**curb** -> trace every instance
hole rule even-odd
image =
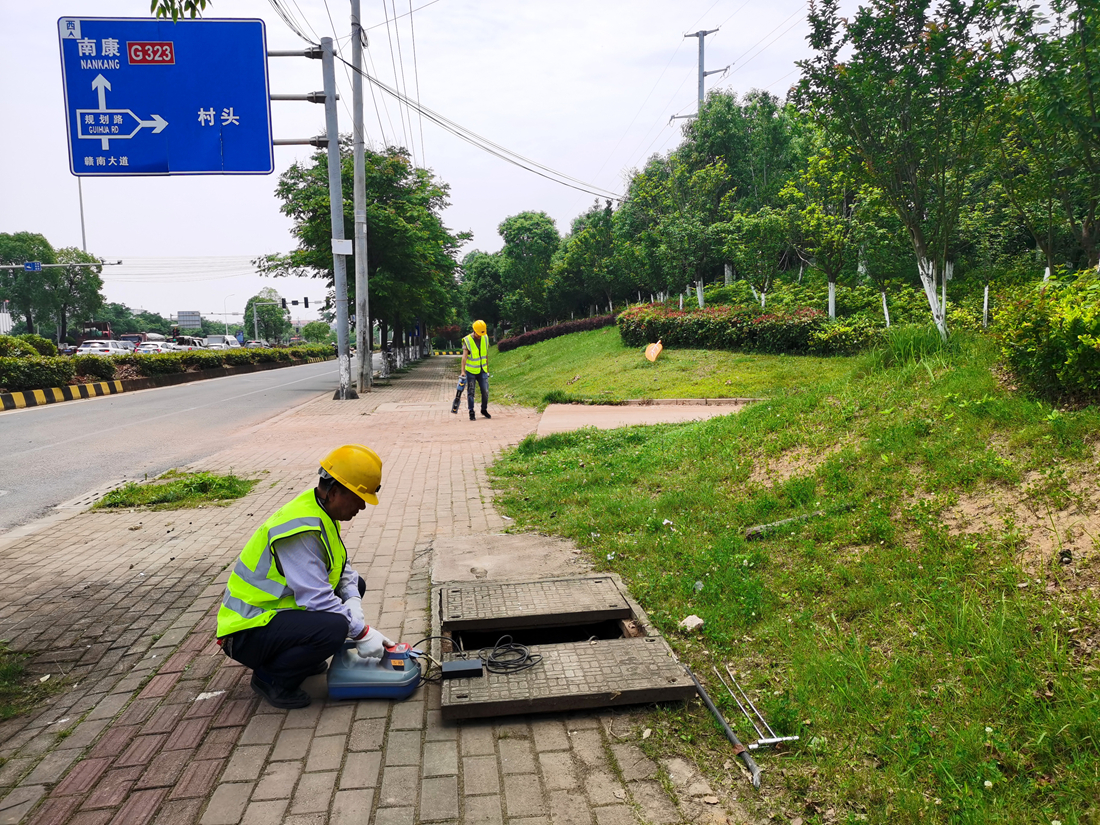
[[[767,400],[763,398],[739,397],[722,397],[724,398],[672,399],[629,399],[618,402],[619,406],[645,406],[694,405],[719,406],[749,404]]]
[[[101,396],[124,392],[123,381],[115,380],[113,381],[74,385],[69,385],[64,387],[8,393],[0,393],[0,405],[4,411],[37,406],[64,401]]]
[[[301,361],[256,363],[231,367],[220,367],[189,373],[176,373],[132,379],[116,380],[10,393],[0,393],[0,409],[6,411],[126,392],[174,385],[196,381],[333,360],[332,358],[308,358]]]

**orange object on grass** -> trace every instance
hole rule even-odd
[[[664,350],[660,340],[658,342],[648,345],[645,350],[645,357],[651,362],[655,362],[660,353]]]

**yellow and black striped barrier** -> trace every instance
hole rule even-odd
[[[462,350],[433,350],[433,355],[462,355]]]
[[[0,393],[0,405],[5,411],[71,400],[101,396],[123,392],[122,381],[115,380],[106,382],[98,382],[45,389],[10,393]]]

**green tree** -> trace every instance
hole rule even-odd
[[[260,338],[270,343],[281,341],[292,329],[289,310],[281,308],[281,295],[272,287],[265,287],[256,295],[248,299],[245,308],[245,329],[253,333],[258,331]]]
[[[498,226],[498,231],[505,243],[500,253],[503,265],[501,271],[502,315],[514,323],[533,324],[548,318],[547,290],[552,258],[560,242],[560,237],[553,220],[546,213],[527,211],[507,218]]]
[[[744,278],[760,301],[761,307],[765,307],[767,295],[784,266],[784,262],[789,246],[789,221],[785,212],[769,207],[764,207],[754,212],[739,212],[734,214],[730,220],[716,227],[723,240],[723,252],[727,260],[733,261],[739,274]]]
[[[861,161],[867,180],[882,191],[908,231],[917,257],[918,271],[936,325],[946,339],[946,282],[952,275],[958,218],[971,171],[985,147],[983,141],[988,105],[1003,66],[986,35],[996,21],[985,0],[942,0],[933,13],[929,0],[870,0],[847,19],[840,18],[837,0],[811,2],[809,42],[817,54],[799,64],[803,72],[798,96],[831,138]]]
[[[59,329],[59,342],[68,339],[70,323],[74,321],[78,323],[92,319],[104,304],[102,270],[99,258],[75,247],[66,247],[58,250],[56,254],[57,262],[70,265],[56,270],[57,274],[48,284],[47,288]]]
[[[301,330],[301,336],[307,341],[311,343],[322,343],[328,340],[331,336],[333,331],[330,325],[322,321],[313,321],[304,325]]]
[[[501,281],[502,261],[499,253],[487,253],[474,249],[463,258],[461,268],[462,275],[461,286],[467,315],[470,320],[481,319],[493,327],[498,326],[501,318],[501,304],[502,300]]]
[[[56,268],[45,268],[40,272],[25,272],[22,268],[23,263],[33,261],[48,264],[56,263],[56,253],[44,235],[28,232],[0,233],[0,265],[16,265],[15,269],[0,269],[0,300],[9,300],[13,310],[22,316],[27,333],[35,334],[40,324],[47,322],[53,308],[53,283],[58,277]]]
[[[442,222],[441,213],[448,203],[448,187],[427,171],[414,166],[405,149],[391,147],[382,153],[367,151],[365,158],[365,181],[367,200],[369,296],[371,317],[399,331],[409,328],[417,318],[429,327],[455,322],[459,298],[456,280],[457,250],[468,233],[452,234]],[[331,230],[326,153],[317,152],[307,164],[294,164],[280,177],[275,194],[284,201],[282,211],[293,219],[298,248],[287,255],[269,255],[255,261],[261,272],[273,275],[308,275],[326,280],[330,291],[329,307],[333,299],[334,277],[330,239]],[[353,237],[353,161],[349,137],[341,138],[342,175],[345,237]],[[354,271],[354,258],[347,258],[348,272]],[[353,279],[349,278],[349,302],[354,293]]]

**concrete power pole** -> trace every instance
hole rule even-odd
[[[333,42],[332,38],[321,38],[325,104],[328,168],[333,254],[337,327],[339,386],[333,397],[337,400],[347,400],[359,398],[356,392],[350,385],[350,366],[348,344],[349,320],[347,306],[347,288],[345,262],[345,255],[350,253],[344,242],[343,200],[336,95]]]
[[[361,393],[371,391],[373,374],[372,367],[373,333],[369,312],[368,253],[367,224],[365,198],[365,138],[363,118],[363,106],[362,50],[364,33],[361,26],[360,9],[360,0],[351,0],[352,23],[353,103],[354,200],[356,329],[356,342],[358,357],[357,391]]]
[[[692,37],[698,38],[699,53],[698,58],[698,106],[696,115],[675,115],[669,119],[685,119],[697,116],[705,97],[705,86],[704,81],[707,76],[724,72],[729,69],[729,65],[720,70],[705,71],[704,53],[705,49],[705,37],[719,30],[701,30],[691,34],[684,35],[685,38]]]

